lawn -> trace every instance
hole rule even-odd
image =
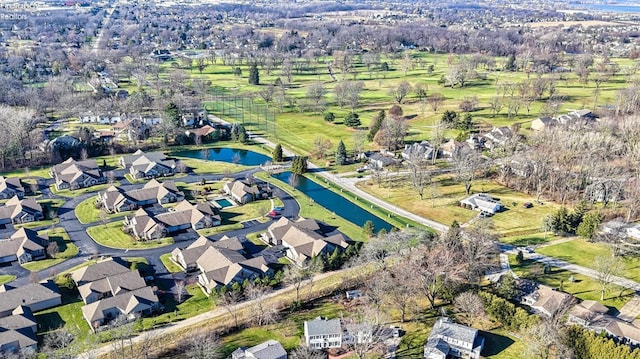
[[[51,178],[49,174],[49,170],[51,169],[51,166],[42,166],[38,167],[22,168],[18,169],[9,171],[4,171],[0,172],[0,175],[7,177],[18,177],[22,178],[33,177],[39,177],[48,179]]]
[[[66,330],[75,334],[76,338],[74,342],[79,343],[83,343],[85,338],[90,335],[90,328],[83,316],[81,308],[85,305],[79,298],[77,290],[70,290],[66,288],[61,288],[63,305],[36,313],[35,317],[38,324],[38,334],[41,335],[49,331],[64,327]]]
[[[598,301],[607,306],[618,310],[631,299],[635,293],[632,289],[627,289],[615,285],[611,285],[605,295],[605,300],[600,302],[600,286],[595,279],[565,270],[553,267],[550,273],[544,274],[542,264],[529,260],[519,264],[515,261],[515,255],[509,255],[509,261],[513,272],[522,278],[526,278],[554,288],[558,288],[562,287],[562,290],[573,295],[582,300],[593,300]],[[573,276],[575,281],[571,282],[569,278]]]
[[[202,229],[197,232],[204,236],[209,236],[224,232],[243,228],[241,222],[249,220],[257,220],[263,223],[269,219],[263,215],[268,213],[271,207],[270,201],[266,200],[261,200],[259,201],[251,202],[243,205],[224,208],[220,213],[222,221],[222,225],[220,226]]]
[[[189,158],[183,157],[176,157],[176,160],[180,160],[183,164],[192,169],[193,172],[197,174],[230,174],[246,170],[252,167],[220,161],[209,161]]]
[[[175,300],[171,292],[162,293],[159,298],[164,308],[164,313],[154,317],[142,318],[142,328],[147,329],[169,323],[186,319],[213,309],[214,306],[211,299],[205,295],[197,284],[191,284],[186,287],[189,296],[180,304],[176,304]]]
[[[102,191],[108,188],[112,185],[117,186],[121,184],[117,181],[110,183],[102,184],[80,189],[74,190],[67,189],[59,190],[54,187],[56,186],[51,184],[50,189],[52,193],[60,196],[71,197],[76,197],[82,194]]]
[[[342,218],[337,216],[332,212],[319,205],[315,204],[312,200],[301,192],[294,189],[289,185],[284,182],[269,176],[266,172],[257,172],[255,177],[272,183],[279,188],[286,192],[297,201],[300,206],[300,216],[307,218],[311,218],[319,220],[330,225],[338,227],[340,231],[353,240],[362,240],[366,237],[362,229],[358,226]]]
[[[123,221],[118,221],[102,225],[95,226],[87,228],[87,232],[92,239],[103,246],[119,249],[130,249],[134,250],[139,249],[146,249],[162,247],[173,243],[173,237],[167,237],[159,240],[147,241],[137,241],[130,235],[125,233],[122,229],[123,225]]]
[[[183,271],[182,268],[171,260],[171,253],[167,253],[160,256],[160,259],[163,264],[169,273],[178,273]]]
[[[577,238],[570,241],[542,247],[535,250],[541,254],[590,268],[592,267],[596,256],[607,256],[611,255],[611,251],[607,245],[602,243],[595,243],[589,242],[582,238]],[[625,272],[620,276],[636,281],[640,281],[640,258],[631,256],[621,258],[625,267]]]
[[[74,212],[79,221],[84,224],[97,222],[101,220],[101,214],[102,210],[95,207],[95,202],[97,197],[91,197],[81,202],[75,209]],[[119,218],[134,213],[133,211],[127,211],[123,212],[119,212],[105,215],[108,220],[109,219]]]
[[[31,271],[40,271],[55,265],[64,261],[77,255],[79,251],[76,245],[73,244],[65,230],[61,228],[56,228],[52,230],[39,232],[40,235],[44,233],[48,234],[50,241],[54,241],[58,244],[59,252],[55,256],[55,258],[50,258],[26,263],[21,266]]]
[[[426,190],[425,199],[421,201],[416,191],[411,188],[409,181],[405,178],[392,177],[390,181],[379,184],[372,179],[357,183],[358,187],[375,196],[404,209],[421,216],[448,225],[454,220],[460,223],[466,223],[476,216],[479,212],[459,207],[459,201],[467,197],[463,185],[457,181],[450,174],[434,177],[434,184]],[[546,203],[542,205],[536,205],[532,208],[523,208],[523,202],[535,202],[535,198],[500,185],[490,180],[475,180],[472,190],[474,193],[485,192],[500,200],[505,206],[505,210],[491,217],[495,230],[507,237],[529,235],[535,236],[539,234],[543,218],[557,210],[561,206],[551,203]]]
[[[12,281],[16,279],[16,276],[12,275],[0,275],[0,285],[11,282]]]

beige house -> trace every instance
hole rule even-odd
[[[53,281],[46,281],[41,283],[34,283],[18,287],[15,287],[9,284],[0,285],[0,318],[10,316],[17,307],[22,306],[29,308],[33,312],[45,310],[62,304],[61,295],[57,287]]]
[[[320,230],[320,226],[317,221],[310,219],[301,219],[295,222],[291,221],[283,216],[276,222],[269,226],[267,232],[262,235],[262,239],[267,243],[275,245],[283,245],[286,249],[286,255],[292,262],[301,267],[305,267],[309,265],[311,259],[317,256],[330,254],[337,248],[342,251],[347,248],[349,244],[347,240],[340,232],[326,237]]]
[[[6,240],[0,240],[0,263],[7,263],[17,261],[21,264],[32,261],[46,258],[46,248],[49,243],[49,239],[47,235],[40,235],[35,231],[28,229],[20,228]]]
[[[148,315],[160,310],[161,306],[157,296],[151,287],[147,286],[131,291],[125,291],[114,296],[97,301],[82,307],[83,316],[91,328],[94,332],[118,317],[123,317],[130,321],[134,320],[138,317]]]
[[[41,220],[44,218],[43,209],[35,200],[30,198],[26,199],[21,199],[17,196],[15,196],[6,202],[4,206],[0,206],[0,224],[16,224],[33,222]]]
[[[195,230],[221,225],[221,218],[216,208],[207,203],[198,203],[194,205],[185,200],[181,202],[171,211],[155,215],[142,208],[135,212],[133,216],[129,217],[125,217],[124,223],[125,229],[135,236],[138,240],[147,240],[158,239],[179,231],[191,228]]]
[[[127,156],[120,157],[119,164],[126,169],[128,169],[130,174],[135,178],[153,178],[161,176],[169,176],[175,174],[177,166],[176,162],[173,160],[168,160],[163,152],[156,152],[146,153],[141,150],[137,150],[134,154]]]
[[[179,248],[174,249],[171,253],[171,257],[174,262],[181,266],[184,271],[191,271],[197,269],[197,261],[203,253],[207,250],[209,246],[214,246],[219,248],[223,248],[240,252],[244,252],[244,247],[237,237],[231,237],[224,236],[218,241],[214,242],[205,237],[201,236],[199,238],[187,247],[183,249]]]
[[[21,178],[13,177],[8,178],[0,175],[0,199],[8,199],[16,196],[21,199],[24,197],[25,191],[24,185],[20,179]]]
[[[99,205],[110,213],[113,213],[133,210],[137,208],[155,204],[164,204],[176,202],[184,200],[184,193],[179,191],[174,181],[165,181],[161,183],[152,178],[143,188],[129,191],[125,191],[115,186],[111,186],[106,190],[99,193],[96,200]]]
[[[72,157],[60,164],[56,165],[51,168],[50,173],[51,177],[55,180],[55,185],[57,190],[68,189],[72,189],[85,188],[100,184],[105,184],[108,180],[104,177],[95,160],[75,161]]]
[[[125,261],[118,257],[112,257],[95,264],[78,269],[72,272],[71,276],[77,287],[81,287],[85,284],[100,280],[104,278],[131,271],[129,264]]]
[[[555,290],[549,286],[540,285],[536,291],[522,298],[522,303],[528,305],[536,313],[547,316],[551,316],[559,309],[573,300],[573,298],[570,294]]]
[[[236,180],[232,182],[226,182],[223,186],[223,190],[227,195],[231,196],[233,200],[239,203],[244,204],[260,199],[262,197],[262,193],[259,187],[255,184],[251,184],[245,181]]]
[[[5,353],[23,353],[36,352],[38,343],[36,334],[38,325],[34,316],[29,308],[21,305],[19,305],[7,316],[0,318],[0,354]]]
[[[251,280],[258,278],[273,275],[273,270],[268,266],[264,257],[247,258],[237,251],[213,246],[209,246],[196,261],[197,268],[201,271],[198,277],[199,284],[204,288],[207,293],[211,293],[216,288],[230,285],[236,282],[240,283],[247,279]]]
[[[532,121],[531,125],[531,129],[537,131],[542,131],[554,126],[558,125],[558,122],[554,119],[550,117],[542,117]]]
[[[85,304],[88,304],[129,291],[131,291],[147,286],[144,280],[140,275],[138,271],[129,271],[113,275],[91,282],[85,284],[79,287],[78,290]]]

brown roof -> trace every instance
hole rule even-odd
[[[71,273],[72,278],[78,285],[82,285],[87,282],[91,282],[118,274],[130,271],[130,266],[125,261],[118,257],[113,257],[92,265],[81,268]]]
[[[131,314],[139,310],[141,306],[145,308],[149,308],[159,302],[158,298],[151,287],[147,286],[133,291],[124,292],[118,295],[100,300],[96,302],[83,306],[82,310],[84,318],[91,322],[105,319],[104,311],[114,308],[117,308],[125,315]]]
[[[57,181],[71,183],[78,179],[83,174],[96,178],[102,177],[102,175],[95,160],[91,159],[82,161],[76,161],[70,158],[60,164],[53,166],[52,171]]]
[[[100,293],[111,293],[111,295],[116,295],[124,291],[131,291],[147,286],[144,280],[137,271],[128,271],[121,273],[81,285],[78,289],[81,295],[84,299],[93,292]]]

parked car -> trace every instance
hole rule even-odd
[[[530,202],[525,202],[523,205],[524,208],[532,208],[533,206],[534,205]]]

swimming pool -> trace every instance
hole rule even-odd
[[[221,208],[223,208],[230,207],[234,205],[232,202],[227,199],[223,198],[214,200],[214,201],[219,204]]]

